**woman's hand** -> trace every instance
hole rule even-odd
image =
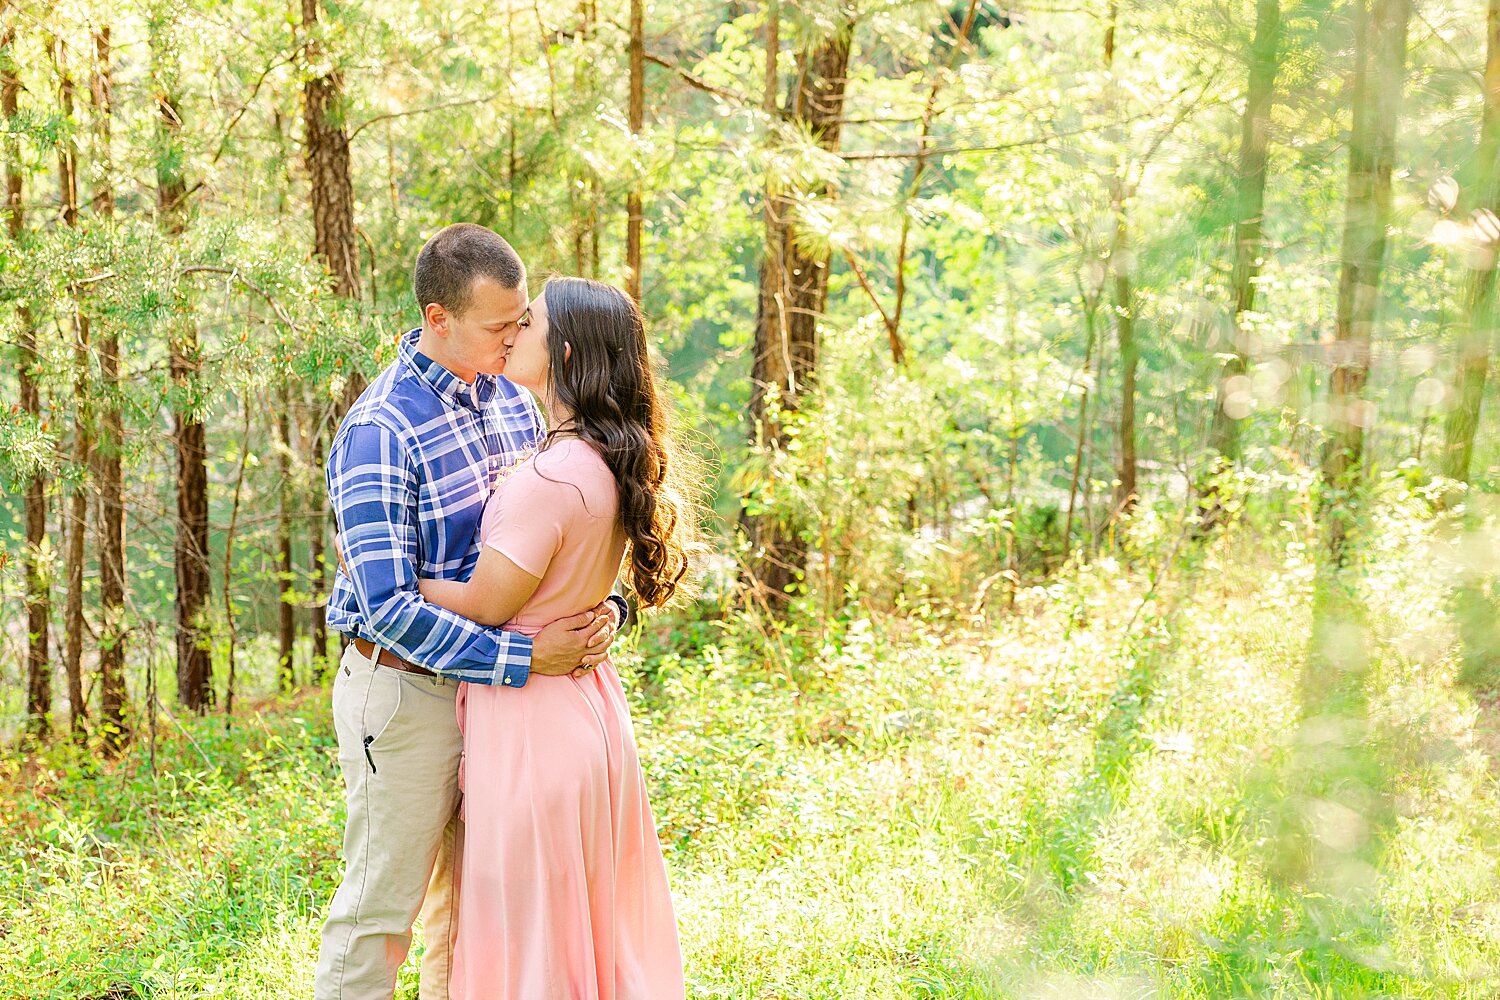
[[[592,609],[551,623],[533,638],[532,672],[548,676],[585,676],[606,658],[616,632],[615,615],[604,603]]]
[[[621,624],[618,607],[607,599],[592,609],[592,613],[608,622],[608,631],[602,653],[595,658],[586,657],[579,667],[574,669],[570,676],[580,679],[592,673],[607,655],[609,646],[619,631]]]

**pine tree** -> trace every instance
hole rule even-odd
[[[1234,241],[1231,280],[1233,344],[1219,375],[1209,446],[1223,464],[1238,463],[1240,456],[1240,414],[1233,413],[1232,393],[1247,393],[1248,350],[1245,316],[1255,308],[1256,286],[1263,250],[1263,220],[1271,113],[1274,103],[1281,25],[1280,0],[1257,0],[1254,38],[1251,45],[1246,104],[1241,119],[1241,140],[1235,194]]]
[[[1470,269],[1463,289],[1464,327],[1454,385],[1456,402],[1447,415],[1442,470],[1444,477],[1461,482],[1468,480],[1497,322],[1496,270],[1493,256]],[[1487,15],[1487,57],[1483,77],[1484,100],[1477,160],[1468,200],[1472,212],[1482,217],[1500,214],[1500,0],[1489,0]]]
[[[67,595],[64,612],[65,665],[70,701],[70,732],[79,737],[88,712],[82,682],[84,624],[83,599],[85,543],[88,514],[88,470],[93,450],[91,396],[89,375],[90,321],[78,301],[78,290],[72,292],[73,381],[74,429],[71,460],[77,479],[71,491],[67,510],[65,568]],[[57,142],[58,186],[63,224],[75,229],[78,225],[77,154],[72,136],[64,133]],[[65,119],[73,118],[75,86],[69,67],[65,42],[54,36],[49,45],[58,82],[59,107]]]
[[[1404,77],[1407,28],[1411,0],[1361,0],[1356,5],[1356,63],[1343,244],[1335,326],[1334,365],[1330,394],[1331,428],[1323,459],[1324,511],[1328,518],[1328,555],[1334,565],[1342,564],[1355,513],[1355,500],[1361,488],[1365,433],[1373,408],[1362,396],[1368,376],[1372,333],[1378,309],[1391,208],[1398,112]]]
[[[121,394],[119,331],[113,323],[102,323],[98,351],[103,402],[94,457],[99,488],[99,554],[102,624],[99,640],[100,716],[105,728],[105,746],[117,753],[127,738],[125,668],[126,643],[124,509],[122,467],[124,435]],[[95,167],[99,181],[92,201],[95,214],[109,221],[114,216],[113,159],[111,150],[113,87],[109,25],[102,25],[94,31],[94,62],[90,78],[95,134]]]
[[[172,410],[172,440],[175,459],[176,523],[174,537],[177,684],[179,702],[193,712],[206,712],[213,700],[210,657],[204,619],[212,595],[208,558],[209,524],[206,429],[197,412],[199,349],[198,327],[188,304],[183,301],[169,328],[169,375],[174,389],[182,397]],[[188,191],[183,169],[183,123],[177,96],[177,70],[164,11],[151,21],[151,35],[158,144],[156,167],[158,224],[169,236],[181,238],[187,229]]]
[[[23,568],[27,619],[27,730],[33,737],[44,737],[48,731],[52,700],[51,669],[49,650],[50,593],[41,572],[42,549],[46,539],[47,476],[38,469],[25,484],[25,548]],[[37,368],[39,361],[36,318],[29,304],[23,301],[18,307],[19,342],[16,357],[22,411],[32,420],[41,420],[42,414]],[[19,138],[12,134],[6,140],[6,185],[7,229],[13,246],[20,247],[26,239],[24,177]],[[0,4],[0,16],[7,18],[0,36],[0,112],[10,121],[18,116],[21,86],[15,52],[17,38],[16,25],[9,17],[8,4]]]
[[[826,251],[812,250],[798,238],[795,215],[798,195],[809,196],[818,192],[768,192],[765,209],[766,254],[762,263],[752,369],[750,417],[755,436],[763,447],[779,450],[788,440],[782,413],[793,413],[816,377],[818,356],[818,321],[825,308],[828,289],[828,259]],[[851,17],[799,52],[797,80],[783,115],[791,127],[807,134],[824,150],[838,150],[854,22]],[[742,519],[751,543],[753,583],[761,597],[771,608],[783,608],[806,559],[806,545],[795,528],[773,516],[756,514]]]
[[[309,201],[314,227],[314,252],[333,277],[335,294],[344,299],[360,298],[358,246],[354,217],[353,190],[348,132],[344,119],[343,77],[336,65],[325,66],[326,49],[319,36],[320,0],[302,0],[302,31],[309,74],[303,89],[304,129],[304,159],[310,180]],[[326,602],[328,571],[324,542],[327,510],[310,532],[310,553],[318,599],[313,611],[314,658],[327,656]],[[343,403],[346,409],[364,388],[362,380],[354,373],[346,386]],[[322,467],[325,427],[315,430],[313,459],[316,467]]]

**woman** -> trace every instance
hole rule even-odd
[[[609,660],[562,677],[532,676],[522,689],[463,685],[456,701],[466,747],[461,782],[465,829],[451,995],[466,1000],[666,1000],[685,996],[681,958],[666,874],[634,742],[627,700]],[[424,598],[486,624],[503,624],[530,635],[554,619],[596,606],[609,592],[628,549],[627,579],[642,606],[661,606],[671,598],[686,569],[682,513],[667,487],[667,418],[654,384],[640,311],[628,296],[611,286],[572,277],[548,281],[507,355],[506,377],[538,394],[552,429],[536,454],[511,469],[489,501],[481,526],[482,554],[469,582],[421,580]]]

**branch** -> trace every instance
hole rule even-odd
[[[255,83],[250,94],[227,126],[220,143],[211,161],[211,165],[217,164],[226,150],[228,142],[236,126],[248,111],[265,80],[273,70],[289,63],[294,59],[291,55],[285,58],[273,62],[264,69]],[[201,186],[201,182],[194,186],[194,190]]]
[[[1049,136],[1044,138],[997,145],[968,147],[949,147],[926,150],[906,150],[890,152],[841,152],[836,155],[846,161],[862,161],[896,159],[929,159],[936,156],[1005,151],[1017,148],[1043,144],[1059,136]]]
[[[112,271],[108,271],[75,281],[70,283],[70,287],[75,289],[113,279],[118,277],[117,273]]]
[[[836,155],[847,161],[929,158],[944,155],[983,152],[996,152],[1045,144],[1051,141],[1104,131],[1125,124],[1157,116],[1143,112],[1115,122],[1090,126],[1031,139],[986,146],[965,146],[885,152],[868,151],[862,152],[841,152]]]
[[[236,269],[205,265],[195,265],[178,269],[179,277],[195,273],[213,273],[227,276],[259,294],[273,310],[281,321],[290,328],[295,328],[295,323],[277,301],[265,290],[246,278]]]
[[[1142,178],[1146,167],[1165,142],[1183,122],[1193,115],[1203,103],[1211,86],[1216,83],[1218,72],[1222,64],[1217,64],[1208,76],[1198,94],[1186,107],[1182,108],[1169,124],[1156,136],[1152,144],[1141,159],[1140,168]],[[1175,103],[1188,89],[1185,85],[1170,99]]]
[[[369,126],[378,122],[407,117],[436,111],[487,103],[505,96],[504,92],[497,92],[481,97],[447,102],[426,107],[378,115],[363,122],[349,133],[348,140],[352,142],[359,133]]]
[[[682,80],[694,88],[747,108],[751,104],[744,96],[716,87],[680,66],[664,58],[647,52],[644,56],[646,61],[667,69],[678,75]]]
[[[898,367],[904,363],[905,349],[895,325],[885,309],[853,252],[845,247],[844,255],[859,283],[879,313],[887,332],[894,361]]]

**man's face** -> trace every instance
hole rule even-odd
[[[516,289],[506,289],[490,278],[481,276],[475,280],[471,288],[471,300],[467,309],[460,316],[445,312],[446,326],[445,348],[449,358],[443,360],[446,367],[470,381],[475,374],[504,375],[508,339],[513,338],[519,326],[527,321],[528,297],[525,280]]]

